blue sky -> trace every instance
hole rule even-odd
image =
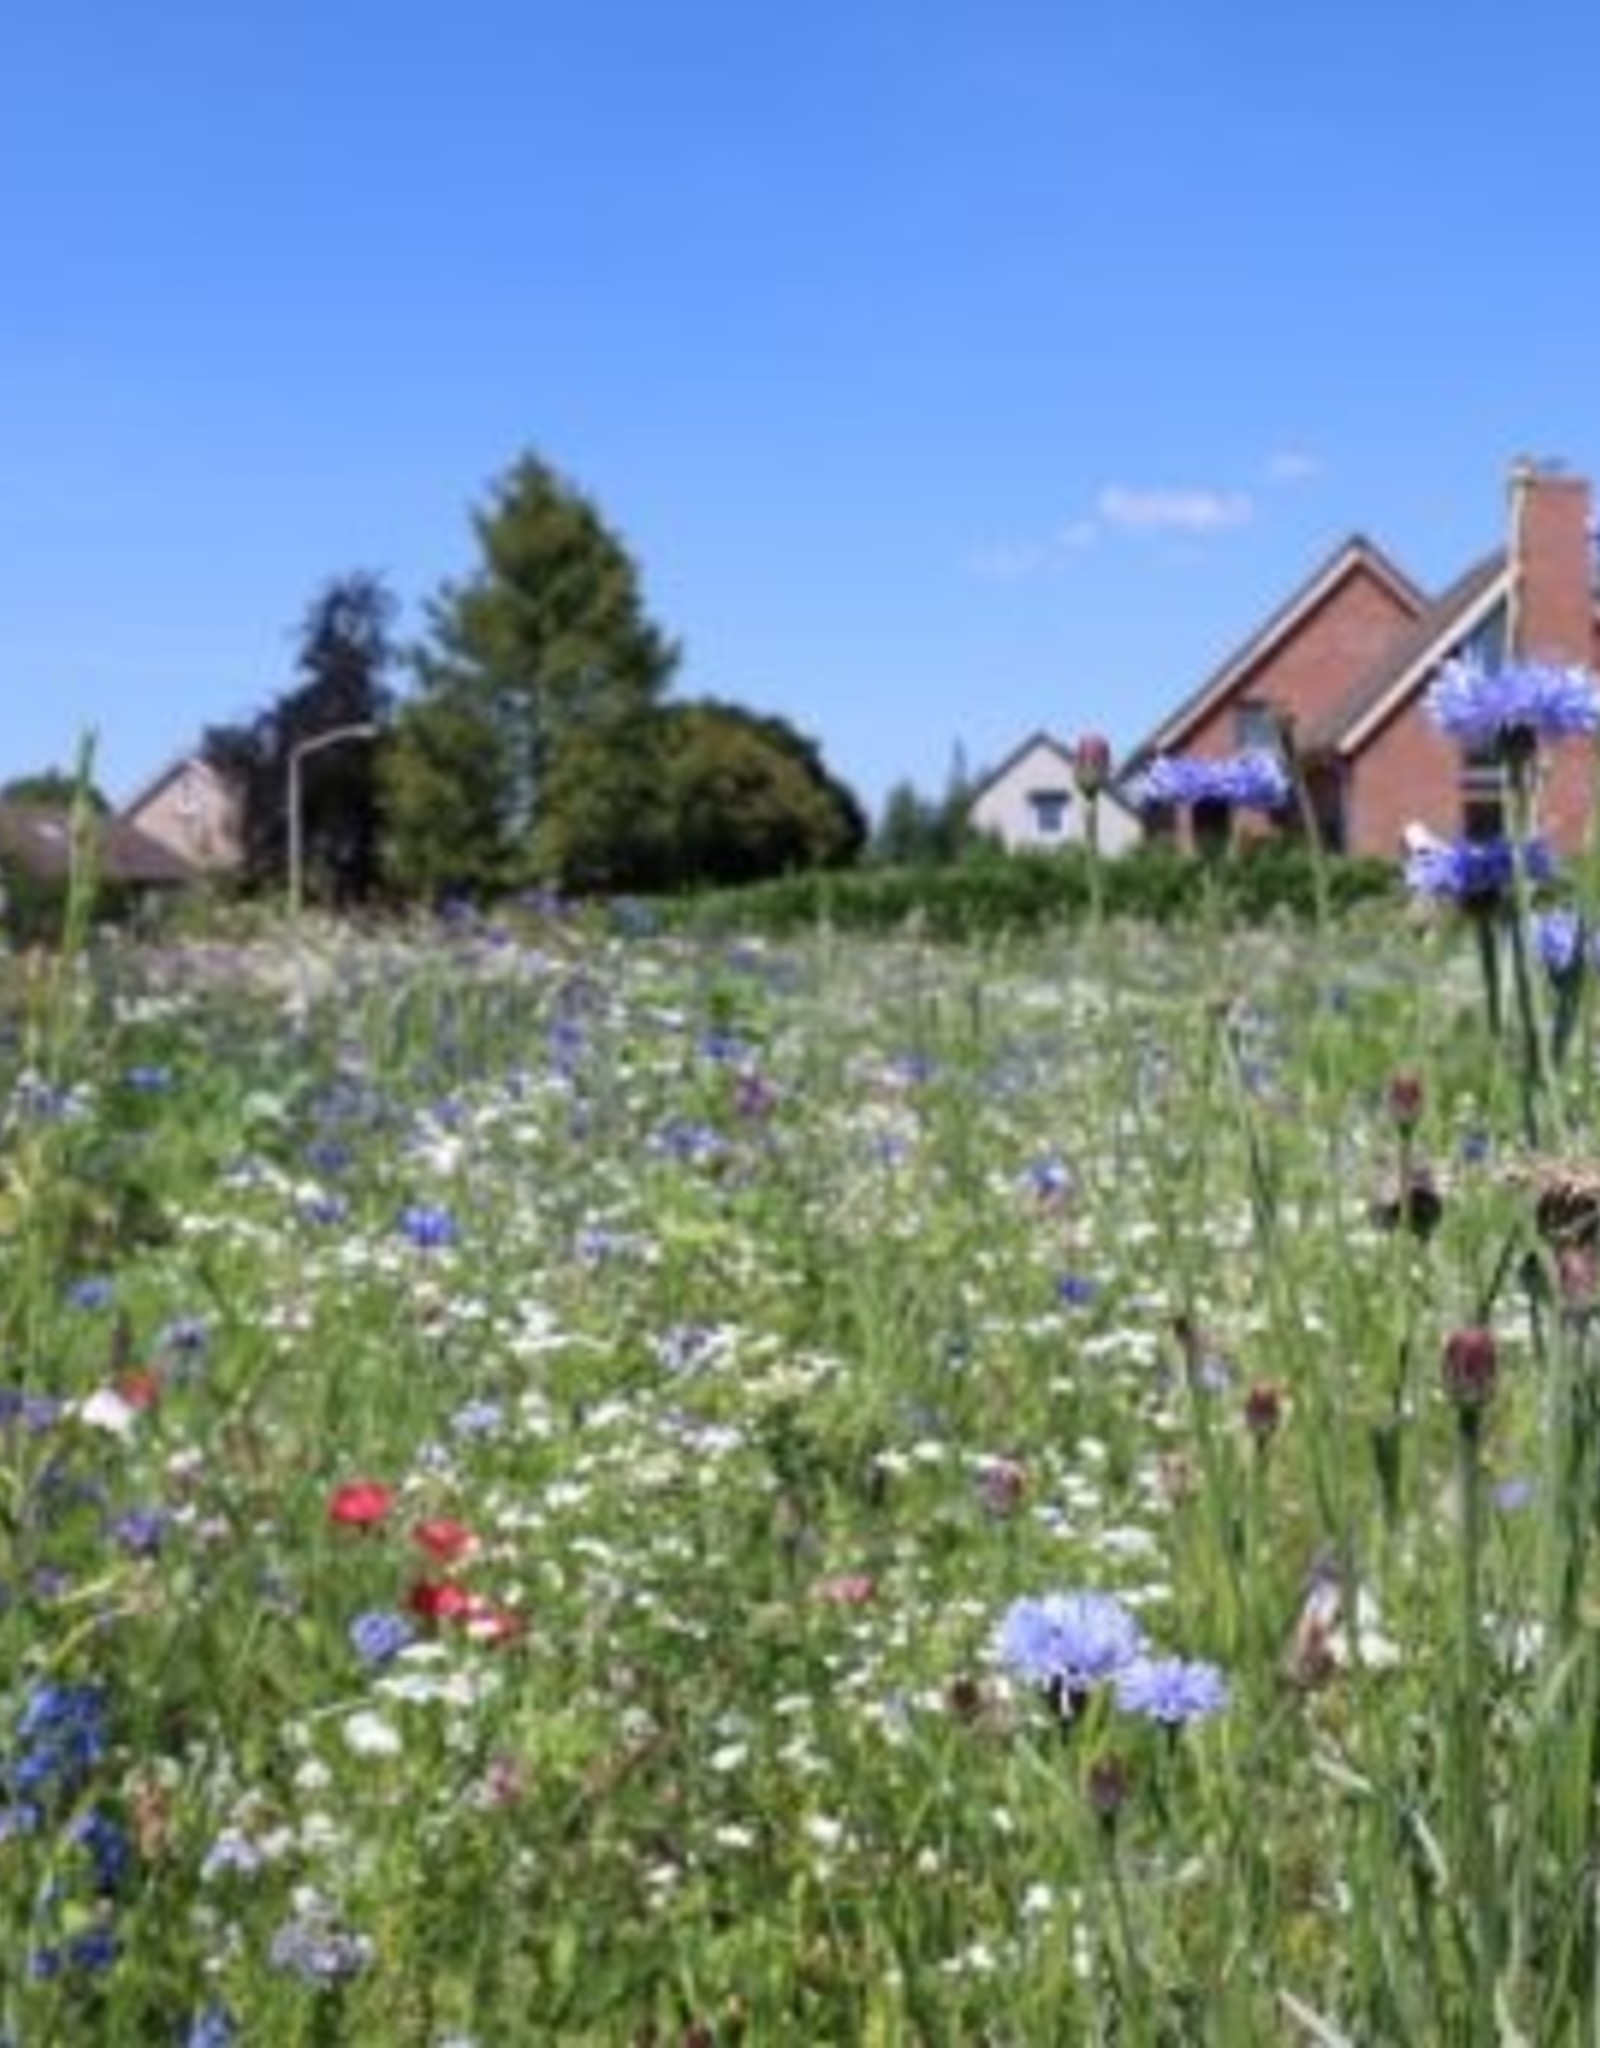
[[[1585,0],[1528,0],[1513,12],[1356,0],[1336,10],[1185,0],[811,0],[804,8],[661,0],[316,0],[242,6],[17,0],[0,9],[0,778],[66,759],[93,728],[106,787],[124,797],[202,730],[263,705],[287,683],[295,625],[320,583],[349,568],[382,571],[416,634],[427,595],[472,565],[469,509],[520,452],[536,450],[589,492],[640,560],[652,613],[685,647],[679,690],[727,695],[795,719],[872,804],[898,776],[942,787],[957,741],[976,771],[1039,726],[1131,744],[1352,527],[1367,531],[1431,586],[1501,539],[1507,467],[1523,451],[1600,474],[1591,82],[1600,70],[1600,12]]]

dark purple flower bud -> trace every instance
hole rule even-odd
[[[1407,1134],[1415,1130],[1421,1119],[1424,1101],[1424,1091],[1421,1076],[1408,1072],[1394,1074],[1389,1083],[1387,1091],[1387,1105],[1390,1118],[1400,1132]]]
[[[1109,1827],[1115,1823],[1131,1791],[1132,1781],[1130,1769],[1121,1758],[1112,1753],[1095,1759],[1088,1772],[1087,1793],[1090,1804],[1099,1819]]]
[[[1079,791],[1086,797],[1097,796],[1109,780],[1111,764],[1111,752],[1108,741],[1100,734],[1087,734],[1080,738],[1074,751],[1074,776]]]
[[[1460,1410],[1476,1410],[1485,1406],[1494,1393],[1498,1370],[1497,1346],[1492,1332],[1485,1327],[1470,1327],[1454,1331],[1446,1341],[1443,1366],[1445,1392]]]
[[[1276,1384],[1269,1381],[1262,1381],[1254,1384],[1247,1393],[1244,1406],[1244,1418],[1247,1430],[1258,1446],[1264,1448],[1276,1432],[1282,1420],[1282,1395]]]

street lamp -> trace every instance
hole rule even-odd
[[[287,799],[288,852],[288,906],[292,921],[299,923],[303,900],[303,844],[300,771],[302,760],[313,753],[345,741],[377,738],[379,728],[373,723],[355,723],[331,729],[299,743],[290,750],[288,761]]]

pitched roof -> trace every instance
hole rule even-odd
[[[1070,775],[1075,765],[1073,750],[1044,729],[1038,729],[1012,750],[996,768],[986,774],[968,793],[968,805],[975,803],[997,785],[1036,748],[1043,747],[1055,755]]]
[[[200,771],[225,784],[229,779],[225,772],[202,753],[190,753],[170,761],[134,793],[120,808],[118,815],[127,818],[140,811],[173,782],[186,772]]]
[[[1503,547],[1482,558],[1461,575],[1412,626],[1401,631],[1380,660],[1359,679],[1345,698],[1296,737],[1306,753],[1352,752],[1423,683],[1460,642],[1465,633],[1493,608],[1508,581],[1508,554]]]
[[[1035,731],[1010,752],[997,767],[983,776],[968,792],[966,801],[968,810],[1003,781],[1034,749],[1042,747],[1058,758],[1070,778],[1076,769],[1076,756],[1072,747],[1042,728]],[[1126,799],[1114,788],[1108,785],[1100,792],[1102,800],[1109,799],[1127,808]]]
[[[72,856],[72,816],[68,808],[6,803],[0,805],[0,856],[10,856],[22,869],[44,881],[63,881],[70,875]],[[179,855],[120,818],[99,818],[91,820],[100,872],[106,880],[148,886],[179,885],[196,879],[197,870]]]
[[[1359,567],[1380,578],[1405,605],[1421,616],[1430,605],[1427,596],[1370,538],[1355,532],[1324,558],[1278,608],[1185,698],[1144,741],[1130,752],[1123,774],[1152,756],[1179,747],[1186,732],[1207,712],[1226,699],[1251,669],[1267,657],[1316,606]]]

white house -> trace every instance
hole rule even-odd
[[[1087,803],[1076,784],[1074,755],[1069,747],[1042,731],[1033,734],[980,783],[969,802],[968,817],[974,830],[997,837],[1009,852],[1049,850],[1086,842]],[[1137,815],[1108,786],[1099,795],[1099,843],[1103,853],[1116,855],[1142,839],[1142,825]]]

